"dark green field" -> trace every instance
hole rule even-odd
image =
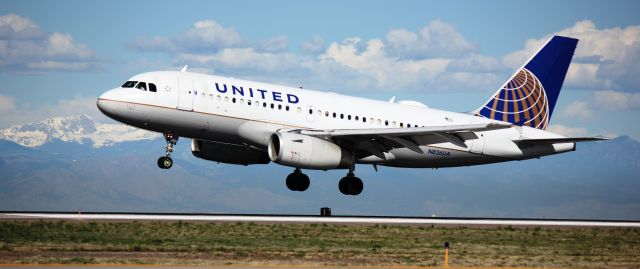
[[[52,263],[183,264],[206,265],[236,264],[357,265],[443,266],[443,242],[451,242],[449,266],[551,267],[616,268],[640,268],[640,229],[624,228],[617,229],[579,228],[487,228],[363,225],[216,223],[192,222],[96,222],[74,221],[1,221],[0,226],[0,263]]]

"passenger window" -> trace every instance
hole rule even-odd
[[[228,96],[227,98],[226,96],[224,99],[225,102],[228,102],[229,100]]]
[[[351,115],[348,115],[347,118],[349,120],[351,120]]]
[[[280,104],[278,104],[278,110],[281,110],[282,109],[282,105]]]
[[[153,92],[157,92],[157,89],[155,84],[151,83],[149,83],[149,91]]]
[[[219,95],[217,95],[216,99],[217,101],[221,101],[221,96]]]
[[[271,109],[275,109],[273,108],[275,107],[273,103],[271,103],[270,106]]]
[[[344,119],[344,114],[340,114],[340,119]]]
[[[366,117],[362,117],[362,121],[366,123]]]
[[[142,90],[146,91],[147,89],[146,83],[144,82],[139,82],[136,86],[136,88]]]
[[[232,98],[232,103],[236,103],[236,98],[234,98],[236,97]]]
[[[289,111],[289,107],[288,104],[285,108],[286,111]]]
[[[385,126],[388,126],[389,124],[389,123],[386,119],[385,121]]]
[[[309,109],[309,113],[310,115],[313,114],[313,110],[311,109]]]
[[[298,113],[301,113],[301,108],[300,107],[296,107],[298,108],[296,109]]]
[[[252,104],[251,100],[247,100],[247,105],[251,106],[250,105]]]
[[[330,114],[328,111],[325,111],[325,117],[329,117],[329,113]]]
[[[133,88],[137,83],[137,81],[127,81],[120,87],[125,88]]]
[[[337,115],[334,111],[333,116],[333,118],[336,118],[336,114]]]
[[[359,120],[359,116],[355,116],[355,120],[358,121]]]
[[[267,103],[265,103],[267,102],[263,103],[263,107],[266,108],[267,107]]]

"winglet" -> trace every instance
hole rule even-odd
[[[184,72],[183,73],[187,71],[188,65],[185,65],[181,70],[180,72]]]

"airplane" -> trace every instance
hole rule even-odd
[[[435,109],[416,101],[382,101],[348,96],[332,93],[197,73],[187,72],[187,65],[181,71],[157,71],[135,75],[119,87],[104,92],[97,100],[97,106],[102,113],[115,120],[134,127],[162,133],[166,141],[165,154],[158,159],[157,164],[161,169],[169,169],[174,164],[171,155],[180,136],[191,138],[191,150],[194,156],[213,162],[244,165],[275,163],[295,168],[286,178],[286,186],[293,191],[306,191],[310,185],[310,179],[301,169],[327,170],[332,169],[347,169],[347,175],[340,179],[338,186],[341,193],[347,195],[359,195],[363,189],[363,181],[354,174],[356,164],[373,165],[377,172],[378,166],[418,168],[433,168],[467,166],[536,158],[576,150],[576,142],[603,140],[603,137],[566,137],[547,131],[559,94],[578,41],[570,37],[553,36],[486,101],[478,108],[469,112],[453,112]]]

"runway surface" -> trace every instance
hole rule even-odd
[[[61,212],[52,213],[48,212],[0,212],[0,219],[56,219],[79,220],[105,220],[128,221],[197,221],[275,223],[322,223],[345,224],[376,224],[399,225],[446,225],[469,226],[536,226],[579,227],[627,227],[640,228],[640,221],[585,220],[539,219],[507,219],[485,218],[448,218],[426,217],[398,217],[376,216],[324,216],[302,215],[236,215],[214,214],[175,214],[131,213]]]

